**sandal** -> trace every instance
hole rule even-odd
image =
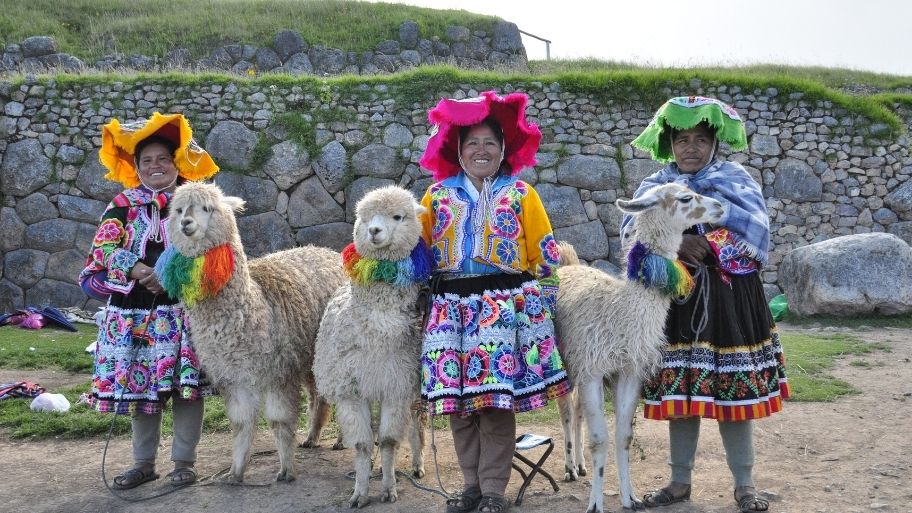
[[[769,501],[756,494],[752,488],[742,488],[744,494],[739,497],[737,487],[734,491],[734,499],[738,505],[740,513],[749,513],[767,511],[769,508]]]
[[[152,469],[146,471],[142,468],[134,467],[113,478],[113,488],[122,490],[131,489],[142,484],[159,478],[160,476]]]
[[[473,490],[466,490],[446,500],[446,513],[467,513],[475,511],[482,500],[482,496],[479,489],[475,489]]]
[[[509,507],[509,503],[503,496],[495,496],[483,496],[478,507],[478,511],[482,513],[497,513],[506,511]]]
[[[197,479],[197,474],[192,467],[182,467],[180,468],[176,468],[166,475],[169,477],[171,485],[176,486],[186,486],[195,483]]]
[[[643,505],[648,508],[655,507],[665,506],[676,503],[685,501],[689,501],[691,493],[691,489],[690,485],[687,485],[687,491],[683,494],[679,496],[675,496],[670,490],[668,486],[664,488],[646,493],[643,497]]]

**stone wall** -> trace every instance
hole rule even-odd
[[[299,244],[314,243],[339,249],[350,240],[355,202],[370,188],[397,183],[420,195],[432,181],[417,165],[428,139],[426,112],[441,97],[468,97],[490,87],[476,84],[418,87],[391,78],[388,84],[374,81],[353,86],[232,81],[206,85],[116,82],[101,85],[27,80],[19,86],[0,81],[0,193],[0,266],[0,312],[22,304],[91,305],[75,284],[101,212],[119,187],[102,179],[105,171],[97,160],[100,126],[112,117],[131,121],[156,111],[187,113],[197,137],[224,169],[214,180],[229,193],[245,198],[249,207],[239,223],[248,253],[253,256]],[[827,101],[808,101],[802,93],[781,93],[773,88],[751,90],[694,81],[677,91],[670,86],[663,94],[708,94],[733,104],[746,120],[751,150],[729,156],[743,164],[763,186],[770,214],[773,244],[769,266],[761,272],[765,283],[776,284],[778,265],[790,249],[840,235],[886,231],[912,242],[912,163],[907,136],[888,136],[886,126],[872,123]],[[653,101],[616,101],[600,95],[572,92],[558,84],[529,83],[498,86],[501,93],[521,89],[531,96],[528,114],[544,131],[537,168],[524,170],[521,177],[534,184],[545,202],[558,239],[572,241],[582,258],[607,269],[622,263],[618,233],[620,214],[612,202],[631,195],[642,178],[660,167],[628,144],[645,127],[658,104]],[[908,127],[912,114],[897,107]]]
[[[283,30],[276,34],[271,44],[259,47],[242,43],[225,45],[212,49],[208,56],[194,59],[186,48],[177,48],[162,56],[111,54],[89,63],[75,56],[60,52],[55,40],[48,36],[32,36],[18,43],[7,44],[0,56],[0,73],[29,73],[103,71],[135,71],[154,72],[177,71],[206,71],[229,72],[240,75],[253,76],[265,73],[280,73],[323,76],[344,74],[367,75],[396,72],[422,65],[447,64],[462,68],[507,71],[528,71],[527,57],[518,28],[514,23],[502,21],[494,23],[491,31],[473,31],[463,26],[449,26],[443,34],[421,34],[417,23],[408,20],[399,27],[398,39],[381,41],[370,51],[352,52],[308,43],[295,30]]]

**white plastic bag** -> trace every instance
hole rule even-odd
[[[63,394],[47,393],[41,394],[34,399],[30,405],[30,410],[37,411],[65,412],[70,409],[70,403]]]

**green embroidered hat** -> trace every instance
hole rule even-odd
[[[653,159],[659,162],[668,163],[674,160],[666,127],[670,127],[677,130],[685,130],[693,128],[702,122],[707,122],[715,131],[716,138],[729,144],[732,150],[739,151],[747,148],[747,140],[743,122],[735,109],[717,99],[697,96],[671,98],[660,107],[646,129],[635,139],[631,142],[632,146],[650,153]]]

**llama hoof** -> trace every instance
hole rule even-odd
[[[292,473],[287,470],[282,470],[277,473],[276,478],[276,482],[290,482],[295,480],[296,478],[295,474]]]
[[[220,478],[219,479],[220,481],[229,484],[237,484],[243,482],[243,475],[238,475],[231,471]]]
[[[391,489],[385,490],[381,496],[381,502],[387,502],[392,503],[397,501],[398,495],[396,489],[392,488]]]
[[[426,474],[425,469],[422,467],[416,467],[418,468],[413,468],[412,476],[417,479],[419,479],[423,478]]]
[[[336,450],[336,451],[345,449],[344,443],[340,441],[335,443],[332,446],[332,450]]]
[[[581,465],[577,467],[577,473],[580,477],[588,475],[588,472],[585,466]]]
[[[577,469],[569,468],[565,468],[564,481],[569,482],[577,481],[580,478],[576,470]]]
[[[599,508],[596,505],[592,504],[586,513],[603,513],[603,510]]]
[[[309,439],[307,439],[300,444],[299,447],[304,448],[315,448],[319,446],[317,442]]]
[[[369,504],[370,500],[367,495],[359,495],[356,491],[349,500],[349,504],[350,508],[362,508]]]

